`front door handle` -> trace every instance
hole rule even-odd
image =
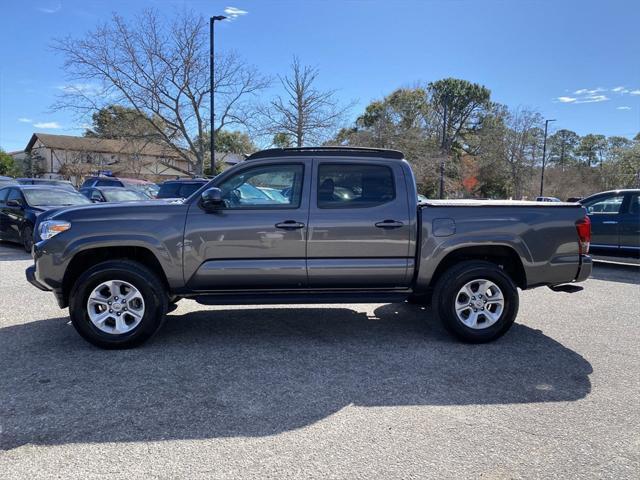
[[[401,222],[393,220],[388,219],[380,222],[375,223],[375,226],[379,228],[390,229],[399,228],[405,225]]]
[[[305,227],[305,224],[303,223],[292,220],[286,220],[286,221],[275,224],[275,227],[281,229],[291,230],[300,229]]]
[[[601,222],[604,224],[615,225],[619,223],[616,221],[605,221]]]

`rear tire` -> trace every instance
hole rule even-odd
[[[463,341],[471,343],[484,343],[497,339],[506,333],[514,322],[518,312],[519,300],[517,288],[512,279],[496,264],[484,261],[464,261],[452,267],[442,275],[436,284],[432,301],[433,309],[446,329]]]
[[[167,312],[167,291],[157,275],[138,262],[127,260],[113,260],[100,263],[90,268],[77,279],[70,293],[69,307],[72,324],[84,339],[101,348],[110,349],[132,348],[145,342],[155,334],[162,324]],[[130,296],[135,304],[125,303]]]

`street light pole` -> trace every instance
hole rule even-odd
[[[214,96],[214,21],[222,21],[228,17],[222,16],[212,16],[210,19],[210,91],[210,155],[211,169],[212,173],[215,172],[215,160],[214,156],[215,148],[215,125],[214,123],[215,119]],[[198,172],[201,174],[204,172]]]
[[[546,147],[548,127],[549,122],[557,121],[554,119],[546,119],[545,122],[544,137],[543,146],[542,167],[541,171],[540,194],[541,198],[543,196],[544,182],[544,176],[546,157]]]

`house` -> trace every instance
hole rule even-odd
[[[144,179],[157,182],[178,177],[189,177],[191,170],[189,162],[171,147],[142,140],[127,140],[34,133],[24,151],[25,155],[22,160],[24,169],[33,176],[48,178],[62,178],[71,180],[74,184],[80,184],[83,177],[108,171],[115,176]]]

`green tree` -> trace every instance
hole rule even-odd
[[[272,143],[275,147],[280,148],[288,148],[293,146],[293,141],[290,135],[283,133],[276,133],[273,137]]]
[[[21,175],[21,171],[19,167],[16,163],[13,157],[7,154],[4,150],[0,149],[0,175],[5,176],[10,176],[15,177]]]
[[[607,145],[606,138],[604,135],[594,134],[588,134],[582,137],[577,149],[578,154],[583,160],[586,165],[590,167],[602,162]]]
[[[445,153],[450,153],[455,144],[461,140],[464,136],[478,127],[486,110],[490,105],[490,90],[482,85],[459,79],[448,78],[429,83],[428,90],[431,97],[431,104],[439,124],[440,138],[440,147]]]
[[[249,135],[246,132],[221,130],[215,133],[215,142],[216,164],[214,169],[211,169],[211,164],[210,159],[206,156],[205,167],[205,174],[216,174],[220,172],[225,158],[227,154],[234,154],[243,156],[251,154],[257,150],[256,146]],[[203,139],[203,141],[208,153],[210,146],[210,139],[209,132],[206,132]]]
[[[580,136],[576,133],[567,129],[562,129],[548,137],[549,155],[548,159],[550,164],[557,164],[563,172],[566,166],[574,161],[575,161],[575,153],[580,141]]]
[[[147,139],[151,141],[161,141],[161,136],[156,129],[150,118],[146,115],[133,108],[127,107],[120,105],[110,105],[100,109],[92,114],[92,127],[86,130],[84,135],[88,137],[95,137],[111,139]],[[155,119],[156,124],[162,124],[161,119]]]

